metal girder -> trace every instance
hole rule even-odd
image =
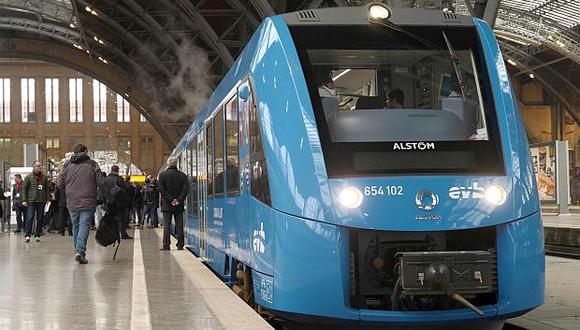
[[[573,117],[576,123],[580,123],[580,113],[577,113],[575,108],[568,102],[567,98],[560,93],[560,92],[544,79],[543,75],[537,72],[533,71],[535,77],[542,85],[546,89],[557,99],[561,102],[567,110],[569,114]],[[503,43],[502,47],[508,48],[511,52],[512,51],[517,53],[521,51],[516,47],[507,43]],[[571,84],[567,79],[559,74],[548,67],[553,73],[557,74],[558,78],[569,84]],[[516,63],[522,66],[526,66],[522,63]]]
[[[267,0],[249,0],[252,5],[260,16],[263,19],[269,16],[273,16],[276,14],[275,13],[270,4]]]
[[[71,44],[80,43],[80,34],[73,30],[57,25],[50,23],[46,23],[24,18],[8,17],[0,17],[0,27],[7,29],[17,30],[34,33],[41,35],[48,36]]]
[[[134,0],[122,0],[133,12],[127,10],[122,6],[117,7],[124,15],[131,17],[143,28],[150,32],[159,41],[165,45],[175,50],[179,47],[171,35],[145,10]],[[115,4],[117,1],[107,0],[106,1],[111,4]]]
[[[67,6],[67,1],[43,0],[29,1],[15,0],[0,0],[0,8],[4,8],[32,14],[55,21],[62,22],[67,25],[70,23],[73,16],[73,11],[71,6]]]
[[[493,28],[495,24],[495,22],[499,8],[500,0],[487,0],[484,12],[483,19]]]
[[[551,61],[545,62],[536,66],[521,70],[518,72],[512,75],[512,77],[516,77],[523,74],[543,68],[562,61],[568,59],[568,57],[564,56],[559,58],[558,58]]]
[[[182,12],[187,18],[185,21],[189,24],[200,28],[200,32],[203,39],[219,56],[228,68],[235,62],[233,57],[225,45],[219,38],[211,26],[194,5],[189,0],[176,0],[176,4]],[[174,8],[174,5],[167,0],[162,0],[160,1],[170,7]]]
[[[247,9],[239,0],[226,0],[226,3],[231,7],[235,9],[243,11],[245,17],[248,21],[250,25],[251,26],[255,29],[258,27],[259,23],[258,19],[249,11]]]
[[[547,2],[540,5],[535,8],[534,8],[530,11],[540,16],[544,16],[547,13],[553,11],[558,8],[562,7],[578,0],[551,0]]]
[[[81,38],[79,32],[57,25],[51,23],[43,22],[21,18],[5,17],[0,17],[0,28],[17,31],[22,31],[52,38],[60,41],[72,47],[81,44]],[[134,69],[141,69],[137,64],[125,55],[114,48],[110,48],[109,50],[124,59],[126,63],[132,65]],[[98,44],[91,40],[91,44],[96,45]],[[101,54],[96,53],[97,57]]]
[[[580,65],[580,35],[572,30],[561,25],[557,22],[530,12],[520,10],[510,7],[500,6],[498,14],[498,23],[500,20],[502,24],[496,25],[496,30],[505,31],[534,40],[546,46],[555,51],[567,56]]]
[[[99,80],[104,83],[112,90],[121,95],[128,95],[127,99],[137,110],[145,116],[170,148],[174,147],[175,143],[155,118],[157,117],[146,110],[153,104],[154,100],[151,99],[150,95],[137,84],[133,76],[127,74],[117,69],[117,67],[105,64],[96,59],[78,55],[83,54],[78,50],[71,47],[55,44],[54,42],[39,40],[12,38],[0,38],[0,58],[32,58],[54,63],[68,67]]]
[[[138,48],[148,59],[157,69],[167,77],[170,77],[172,74],[170,70],[164,65],[159,62],[157,57],[151,51],[151,50],[144,45],[135,37],[128,31],[124,28],[116,21],[103,12],[102,11],[98,13],[98,19],[102,20],[119,33],[121,37],[122,37],[129,41],[133,46]],[[77,0],[85,6],[92,6],[84,0],[83,0]]]

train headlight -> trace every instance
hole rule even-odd
[[[489,202],[495,205],[501,205],[506,201],[507,197],[507,193],[503,187],[499,185],[495,184],[488,187],[485,193],[485,199]]]
[[[348,187],[343,189],[340,193],[339,198],[340,203],[345,207],[351,209],[357,208],[361,205],[363,198],[361,191],[354,187]]]
[[[378,20],[385,20],[389,18],[390,16],[390,12],[388,8],[380,4],[374,4],[369,7],[369,16],[371,19]]]

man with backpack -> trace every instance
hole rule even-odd
[[[146,183],[142,190],[144,204],[142,214],[142,219],[141,226],[143,226],[145,222],[145,217],[149,216],[150,228],[158,228],[157,211],[157,206],[159,202],[159,194],[158,189],[155,182],[151,176],[148,176],[145,182]]]
[[[36,228],[35,237],[37,242],[40,242],[40,237],[42,236],[42,232],[45,204],[46,204],[49,192],[49,186],[48,177],[42,173],[42,164],[38,161],[33,162],[33,172],[25,177],[24,184],[22,188],[22,205],[27,207],[27,215],[25,227],[25,242],[30,242],[35,214],[36,214]]]
[[[119,176],[119,167],[116,165],[112,165],[110,174],[105,179],[103,190],[105,198],[105,203],[106,211],[114,216],[118,223],[122,239],[132,239],[132,237],[128,235],[126,231],[129,219],[129,210],[131,206],[130,185]]]
[[[178,241],[177,246],[178,250],[183,250],[184,244],[184,233],[183,222],[184,202],[188,194],[188,180],[186,174],[177,169],[177,157],[169,157],[167,161],[168,168],[164,172],[159,175],[159,181],[158,185],[161,196],[161,210],[163,214],[163,224],[164,228],[163,241],[163,246],[161,250],[170,250],[170,227],[172,216],[175,220],[175,229]]]
[[[81,264],[87,264],[86,253],[86,246],[90,229],[91,222],[94,218],[97,195],[97,187],[103,185],[102,175],[98,164],[88,156],[88,148],[82,144],[76,144],[73,149],[74,154],[65,164],[57,182],[58,188],[66,190],[66,205],[68,209],[72,224],[73,230],[73,239],[75,250],[75,260]]]

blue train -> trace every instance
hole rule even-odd
[[[308,10],[271,17],[264,20],[173,152],[192,182],[187,204],[186,244],[243,298],[283,319],[361,324],[446,324],[450,322],[495,322],[520,315],[544,303],[544,262],[543,229],[534,174],[531,166],[526,135],[498,45],[490,27],[481,20],[446,12],[388,7],[377,3],[365,6]]]

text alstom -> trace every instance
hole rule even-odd
[[[435,143],[429,142],[408,142],[404,143],[400,142],[402,143],[394,143],[393,148],[393,150],[434,150],[435,148]]]

